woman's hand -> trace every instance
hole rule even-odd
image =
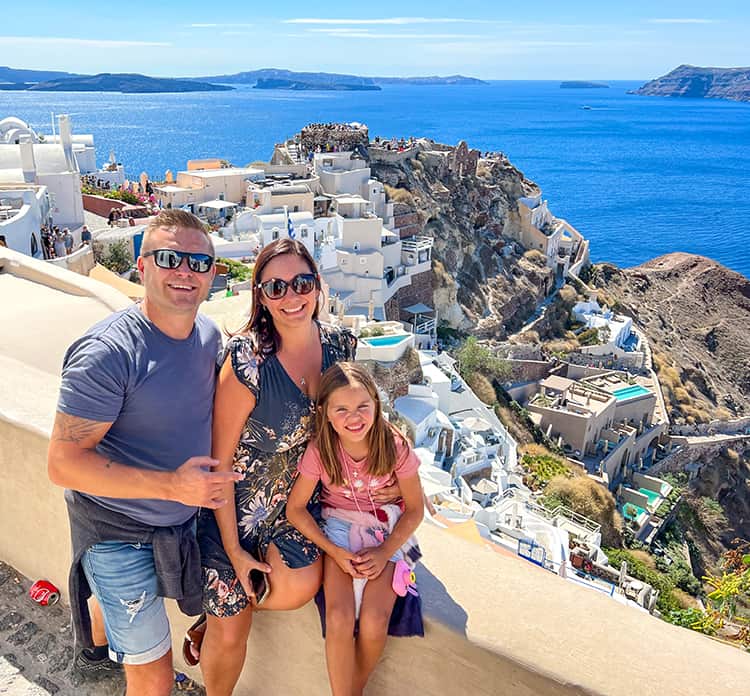
[[[272,569],[270,565],[257,560],[243,549],[240,548],[234,551],[229,557],[236,575],[251,605],[255,606],[256,602],[256,596],[250,578],[250,572],[253,570],[258,570],[265,573],[270,573]]]
[[[350,575],[354,578],[362,578],[364,577],[355,566],[358,555],[342,547],[336,547],[336,550],[331,554],[333,559],[342,570],[344,572]]]
[[[402,499],[402,492],[397,479],[393,484],[371,491],[372,499],[377,506],[396,503]]]
[[[330,555],[342,571],[350,575],[354,578],[362,578],[366,576],[361,574],[354,564],[358,557],[358,555],[342,547],[337,547]]]
[[[390,559],[390,555],[380,547],[372,547],[374,548],[364,549],[357,554],[357,558],[354,565],[356,570],[369,580],[373,580],[379,577]]]

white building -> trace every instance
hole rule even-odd
[[[418,237],[412,248],[400,240],[397,234],[384,227],[383,220],[373,213],[371,203],[360,196],[341,195],[334,198],[333,224],[326,228],[335,241],[335,257],[331,254],[319,254],[321,270],[331,290],[331,297],[342,303],[346,313],[369,315],[370,303],[374,304],[374,318],[381,320],[387,319],[386,304],[399,289],[410,285],[413,275],[431,271],[432,238]],[[334,311],[339,312],[338,306]]]
[[[584,302],[579,302],[572,308],[572,313],[576,320],[583,323],[587,329],[596,328],[599,332],[601,343],[594,346],[585,346],[581,348],[582,352],[592,353],[600,355],[611,353],[630,352],[640,351],[639,337],[634,333],[632,319],[624,315],[616,314],[606,307],[602,308],[595,299]]]
[[[33,184],[6,184],[0,183],[0,235],[4,236],[7,247],[30,256],[43,259],[43,252],[41,244],[40,227],[49,220],[49,199],[46,186],[41,186]]]
[[[58,119],[59,125],[59,136],[49,138],[38,134],[24,122],[17,118],[9,117],[0,121],[0,184],[42,186],[47,188],[49,202],[49,214],[53,223],[62,227],[69,227],[73,232],[84,223],[78,155],[88,164],[93,147],[83,143],[75,147],[68,115],[60,115]]]
[[[326,193],[335,195],[350,194],[360,196],[370,202],[372,212],[383,220],[383,224],[389,228],[393,228],[393,203],[387,203],[383,183],[371,177],[371,170],[365,161],[352,152],[337,152],[335,153],[315,153],[313,161],[314,172],[320,179],[321,186]]]
[[[245,201],[249,182],[256,178],[263,176],[263,171],[255,167],[240,168],[236,167],[225,167],[216,169],[200,169],[179,171],[175,182],[154,186],[154,192],[163,207],[180,208],[187,206],[194,208],[198,204],[214,200],[227,201],[235,203],[241,203]]]

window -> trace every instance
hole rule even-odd
[[[360,259],[360,265],[365,265],[367,263],[367,259],[363,257],[361,258]]]
[[[30,241],[31,256],[36,256],[39,251],[39,247],[37,238],[35,233],[32,233]]]
[[[360,243],[358,242],[354,242],[353,245],[353,249],[354,251],[358,251],[360,248]]]
[[[275,227],[274,227],[272,231],[272,240],[278,240],[279,238],[279,229]]]
[[[300,235],[301,233],[301,238],[307,238],[308,236],[308,229],[306,226],[301,227]]]

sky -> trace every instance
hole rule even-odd
[[[732,0],[715,2],[632,0],[627,2],[539,0],[529,3],[496,0],[486,2],[430,0],[358,3],[329,0],[324,3],[300,2],[250,3],[246,0],[209,3],[197,0],[93,3],[88,0],[36,0],[30,12],[6,11],[0,24],[0,64],[16,68],[59,70],[91,74],[101,72],[134,72],[157,76],[211,76],[269,67],[303,71],[336,72],[369,76],[396,76],[460,74],[487,79],[567,79],[638,80],[654,78],[683,63],[702,66],[737,67],[750,65],[750,3]]]

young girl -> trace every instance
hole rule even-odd
[[[360,695],[383,650],[396,595],[392,586],[395,563],[402,558],[401,549],[423,518],[423,496],[417,472],[419,461],[404,439],[384,419],[376,386],[369,374],[357,363],[342,362],[333,365],[322,376],[318,393],[315,435],[298,465],[299,475],[287,501],[287,519],[304,535],[325,551],[323,584],[326,608],[326,652],[328,671],[333,696]],[[403,500],[403,512],[378,508],[373,501],[373,491],[393,483],[394,478],[398,480]],[[307,504],[319,480],[322,484],[321,498],[325,523],[323,533],[307,509]],[[356,639],[354,635],[356,613],[353,579],[365,580]]]

